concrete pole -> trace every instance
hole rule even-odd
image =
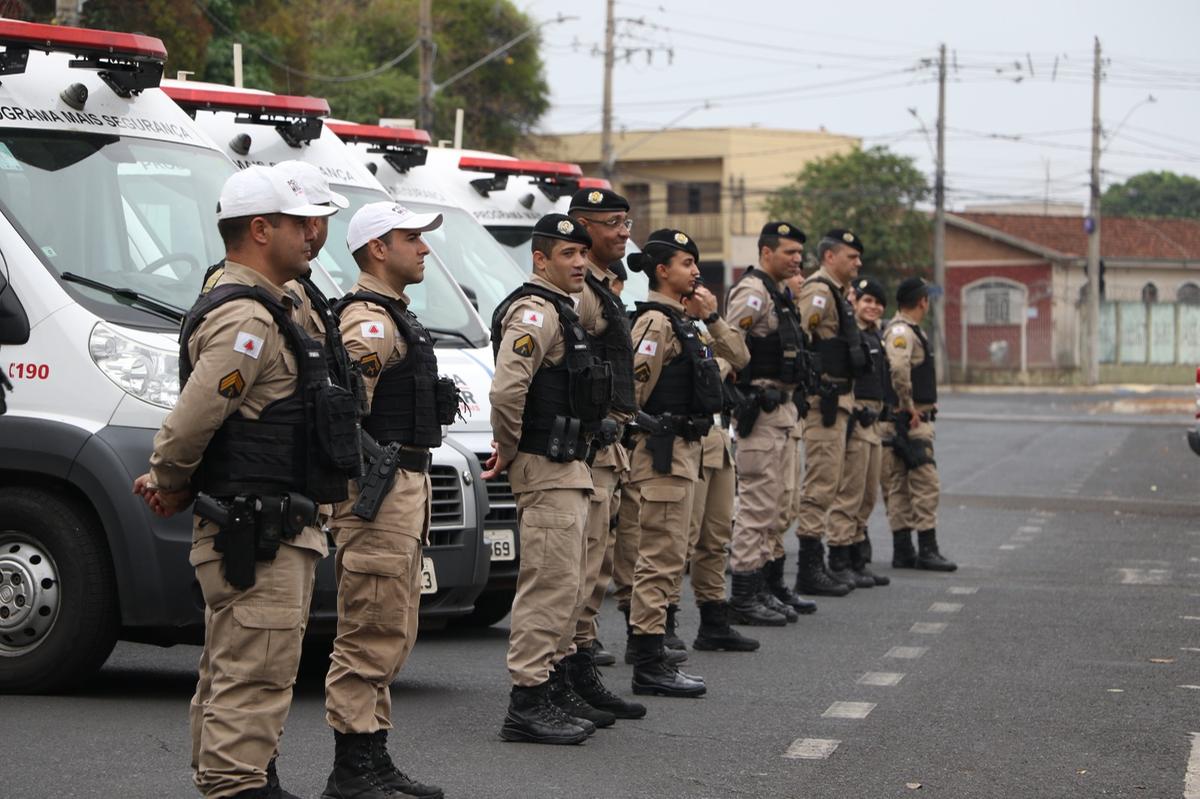
[[[946,289],[945,252],[945,107],[946,85],[946,46],[942,43],[939,48],[938,83],[938,111],[936,127],[935,205],[933,250],[934,266],[933,281],[941,290],[932,302],[936,352],[935,365],[938,382],[945,382],[948,368],[948,351],[946,343],[945,311]]]
[[[429,130],[433,123],[433,61],[432,0],[420,0],[419,7],[418,33],[420,44],[419,73],[419,95],[417,128]]]
[[[1092,120],[1090,195],[1087,260],[1088,290],[1087,294],[1086,333],[1086,381],[1088,385],[1096,385],[1099,381],[1099,344],[1101,205],[1100,161],[1101,149],[1100,92],[1101,68],[1101,44],[1096,36],[1094,46],[1093,99]]]
[[[611,181],[614,173],[614,161],[612,137],[612,90],[614,63],[614,39],[615,33],[614,10],[615,0],[606,0],[606,14],[604,64],[602,120],[600,163],[601,176]]]

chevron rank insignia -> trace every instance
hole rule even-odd
[[[634,371],[634,377],[637,382],[648,382],[651,375],[651,369],[647,363],[641,363]]]
[[[359,362],[363,375],[372,378],[378,376],[382,369],[382,365],[379,356],[375,353],[370,353],[360,358]]]
[[[530,357],[534,350],[534,341],[531,335],[525,333],[513,342],[513,351],[517,354],[523,357]]]
[[[226,375],[219,381],[218,390],[218,394],[228,399],[233,399],[239,397],[245,388],[245,382],[239,370],[234,370]]]

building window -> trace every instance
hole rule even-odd
[[[1141,299],[1144,304],[1153,304],[1158,302],[1159,296],[1158,287],[1153,283],[1151,282],[1144,285],[1141,292]]]
[[[1008,324],[1011,316],[1010,311],[1010,299],[1011,291],[1006,288],[995,290],[986,290],[984,297],[984,323],[989,325]]]
[[[1186,282],[1179,287],[1176,298],[1178,303],[1190,305],[1200,305],[1200,286],[1192,282]]]
[[[966,315],[966,325],[1012,325],[1021,323],[1025,305],[1025,289],[1021,284],[998,279],[994,279],[975,284],[967,288],[965,293]]]
[[[688,183],[672,183],[668,185],[668,214],[678,214],[720,213],[720,204],[721,184],[717,182],[690,182]]]

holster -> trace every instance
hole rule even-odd
[[[821,422],[824,427],[832,427],[836,424],[838,409],[838,396],[837,388],[831,384],[820,384],[818,389],[819,407],[821,415]]]
[[[736,412],[736,430],[739,438],[744,438],[750,435],[761,412],[761,408],[754,394],[749,394],[746,402],[739,406]]]
[[[224,502],[204,494],[198,495],[195,507],[197,515],[218,525],[219,530],[214,539],[214,549],[222,555],[222,568],[226,581],[239,590],[246,590],[255,584],[256,561],[274,561],[281,542],[293,540],[304,528],[315,523],[317,516],[317,504],[300,493],[291,492],[281,495],[267,495],[259,497],[240,495]]]
[[[656,431],[647,438],[646,445],[652,459],[652,467],[655,472],[661,474],[670,474],[673,459],[674,435],[673,431],[667,430],[666,432]]]
[[[365,431],[361,435],[362,450],[367,460],[358,483],[359,495],[352,509],[352,514],[368,521],[374,521],[381,507],[384,499],[394,483],[396,474],[400,467],[399,456],[401,446],[395,442],[383,446],[374,441]]]
[[[590,467],[599,451],[605,447],[616,443],[622,436],[621,425],[614,420],[606,418],[600,422],[597,430],[590,438],[588,445],[587,455],[585,459]]]

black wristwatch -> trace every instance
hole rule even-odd
[[[703,320],[706,325],[710,325],[716,322],[720,317],[719,313],[716,310],[712,313],[703,319]]]

